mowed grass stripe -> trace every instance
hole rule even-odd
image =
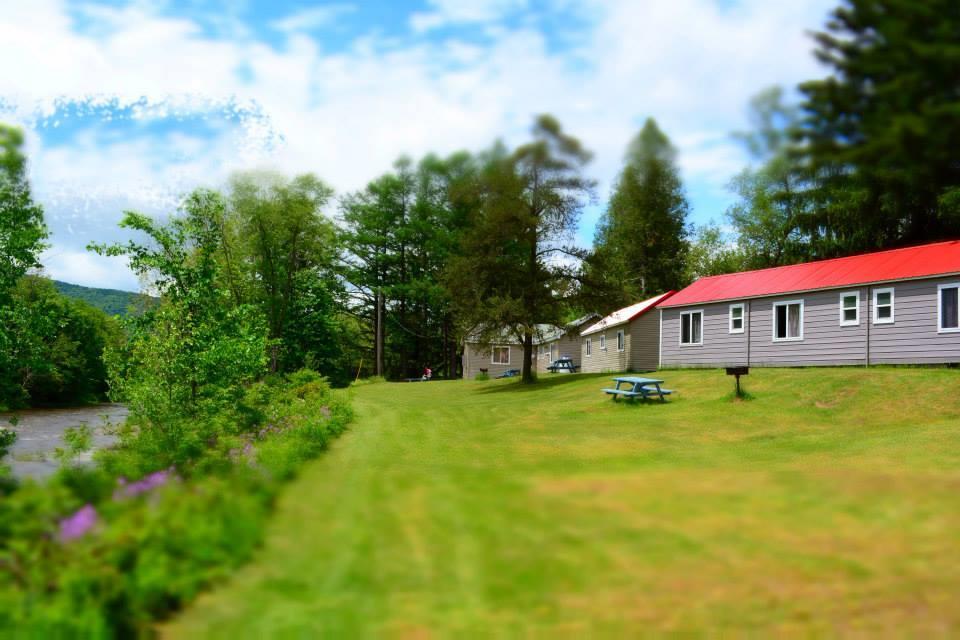
[[[552,376],[531,388],[509,381],[367,385],[353,390],[358,417],[351,430],[284,492],[263,550],[254,562],[162,630],[171,637],[200,635],[218,637],[447,637],[460,635],[545,637],[729,630],[797,634],[863,632],[943,633],[960,631],[960,612],[953,604],[960,582],[960,371],[943,369],[880,368],[876,369],[755,369],[744,381],[754,400],[731,401],[732,380],[717,371],[668,371],[661,374],[678,393],[666,405],[613,403],[600,394],[607,376]]]

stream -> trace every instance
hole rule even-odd
[[[126,406],[115,404],[102,404],[76,408],[28,409],[0,415],[0,424],[17,432],[18,438],[2,462],[10,466],[15,477],[41,479],[52,475],[59,466],[53,451],[63,446],[62,435],[66,429],[86,424],[93,429],[92,450],[80,455],[76,460],[82,463],[89,463],[95,450],[110,446],[117,438],[104,432],[105,420],[115,425],[122,423],[128,414]],[[17,426],[12,426],[9,421],[14,414],[18,418]]]

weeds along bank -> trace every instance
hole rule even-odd
[[[0,476],[0,637],[10,632],[33,637],[115,637],[141,633],[245,561],[259,544],[274,497],[304,462],[319,454],[347,426],[352,414],[344,392],[332,391],[324,379],[309,370],[239,388],[232,403],[218,403],[216,409],[167,418],[160,423],[133,415],[120,434],[120,446],[96,453],[96,467],[85,468],[65,466],[48,484],[15,484],[7,474]]]

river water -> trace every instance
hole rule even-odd
[[[22,478],[45,478],[56,471],[58,464],[53,454],[54,450],[63,446],[62,435],[67,428],[88,424],[93,430],[93,450],[109,446],[115,441],[115,437],[106,433],[104,428],[107,422],[117,425],[124,421],[128,413],[125,406],[114,404],[103,404],[77,408],[33,409],[18,411],[11,414],[0,414],[0,424],[17,432],[18,438],[3,461],[11,467],[15,476]],[[92,450],[78,457],[79,462],[88,462],[92,457]],[[18,418],[17,426],[11,426],[9,420],[13,414]]]

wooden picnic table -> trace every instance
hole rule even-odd
[[[659,379],[628,376],[614,377],[613,379],[616,383],[616,387],[612,389],[602,389],[605,393],[611,395],[614,402],[621,396],[631,400],[638,397],[643,400],[656,396],[663,402],[665,402],[665,396],[671,394],[672,390],[662,388],[660,385],[664,383],[664,380]]]

